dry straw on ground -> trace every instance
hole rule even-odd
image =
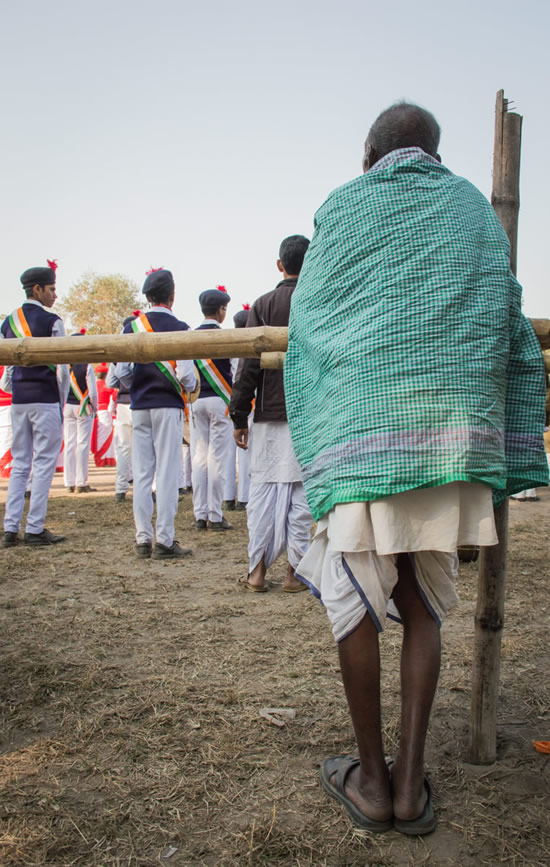
[[[467,737],[476,565],[462,565],[459,608],[445,626],[442,673],[429,739],[428,758],[440,821],[437,832],[424,840],[408,840],[393,832],[378,837],[354,832],[340,807],[325,796],[318,782],[318,764],[325,756],[354,749],[331,635],[321,606],[307,594],[282,594],[283,562],[273,567],[273,591],[260,597],[237,588],[237,579],[246,569],[246,515],[234,512],[232,534],[194,532],[189,497],[178,514],[178,538],[194,548],[194,558],[174,565],[133,559],[131,503],[115,505],[111,497],[59,497],[51,501],[48,524],[68,536],[65,544],[37,552],[21,548],[0,552],[1,657],[0,860],[1,865],[89,865],[107,867],[127,865],[286,865],[328,867],[351,865],[546,865],[550,863],[549,781],[550,759],[533,751],[532,738],[550,738],[548,654],[550,494],[537,503],[512,505],[511,551],[503,654],[498,763],[490,767],[473,767],[465,761]],[[399,629],[391,626],[383,637],[383,700],[387,752],[395,751],[398,734],[397,693]],[[262,707],[294,707],[297,715],[280,729],[259,716]]]

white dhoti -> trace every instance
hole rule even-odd
[[[353,632],[368,611],[378,631],[384,630],[386,615],[395,620],[401,619],[391,596],[398,579],[397,556],[408,553],[422,598],[438,625],[457,602],[455,583],[458,567],[456,551],[459,546],[484,546],[497,544],[491,489],[481,484],[457,482],[435,488],[409,491],[369,503],[339,504],[320,520],[310,549],[299,565],[297,575],[324,604],[337,642]]]
[[[129,488],[130,481],[132,478],[132,414],[129,404],[117,403],[116,412],[116,417],[114,425],[114,445],[116,460],[116,470],[115,493],[126,493]]]
[[[295,569],[308,549],[313,520],[307,504],[300,471],[293,449],[287,422],[263,422],[253,425],[253,435],[249,461],[250,471],[250,482],[247,515],[249,538],[249,572],[253,571],[263,557],[267,568],[286,550],[290,565]]]
[[[193,501],[195,520],[208,520],[219,523],[223,518],[222,509],[228,442],[232,437],[233,426],[226,412],[226,404],[220,397],[212,396],[198,399],[193,405],[190,425]]]
[[[249,499],[249,488],[250,484],[249,469],[249,450],[238,449],[237,458],[238,475],[237,498],[238,502],[243,503],[247,503]],[[250,428],[249,430],[249,438],[248,442],[250,450],[251,443]]]
[[[9,478],[12,464],[12,455],[11,450],[12,438],[11,415],[11,405],[0,406],[0,478]]]
[[[64,410],[64,483],[66,487],[79,486],[86,486],[88,482],[88,464],[93,425],[93,415],[79,415],[80,409],[79,405],[67,403]]]
[[[13,404],[11,416],[13,435],[12,449],[13,463],[9,484],[4,519],[4,531],[17,533],[20,527],[24,504],[27,481],[32,468],[31,498],[26,524],[26,532],[34,534],[41,533],[44,528],[49,493],[63,437],[63,428],[59,404],[34,404]]]
[[[178,461],[181,461],[181,438],[183,410],[175,408],[157,408],[149,410],[133,410],[132,463],[134,484],[133,493],[133,510],[136,529],[136,543],[153,543],[154,535],[152,521],[154,504],[152,497],[153,480],[156,474],[156,541],[167,547],[171,547],[174,541],[174,524],[178,506]]]

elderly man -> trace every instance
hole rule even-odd
[[[542,439],[544,416],[544,385],[541,352],[528,321],[521,315],[521,289],[509,270],[509,242],[491,207],[477,189],[442,166],[437,152],[440,132],[433,115],[414,105],[398,104],[381,114],[368,133],[363,164],[364,174],[333,192],[316,214],[316,229],[292,302],[285,381],[289,423],[311,510],[318,523],[316,538],[296,571],[325,605],[339,648],[341,669],[358,747],[358,757],[339,756],[324,760],[320,778],[327,792],[344,805],[355,824],[374,832],[393,828],[411,836],[431,832],[435,826],[430,787],[424,772],[424,745],[440,664],[440,624],[455,602],[456,546],[496,544],[493,504],[512,492],[548,482]],[[400,745],[395,759],[385,761],[381,738],[379,633],[384,627],[387,614],[403,623]]]

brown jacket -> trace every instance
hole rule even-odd
[[[254,423],[287,420],[282,370],[260,370],[260,358],[246,358],[240,360],[234,383],[229,413],[236,429],[243,429],[247,427],[249,414],[252,408],[252,400],[256,397],[254,416]],[[282,280],[274,290],[261,296],[253,305],[249,313],[246,327],[271,326],[288,326],[292,292],[296,288],[297,279]]]

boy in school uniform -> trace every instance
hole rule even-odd
[[[49,492],[63,438],[63,411],[69,387],[69,371],[67,365],[40,365],[31,367],[10,366],[5,368],[0,388],[12,394],[11,420],[13,435],[12,450],[13,464],[9,484],[4,519],[3,547],[12,547],[17,543],[25,499],[25,490],[32,466],[32,481],[24,544],[31,546],[44,546],[63,542],[64,536],[54,534],[44,528]],[[0,329],[1,339],[65,336],[65,330],[61,317],[49,311],[56,301],[56,262],[48,260],[48,267],[34,267],[26,270],[20,277],[27,300],[3,322]]]
[[[196,529],[230,530],[233,526],[223,517],[222,506],[228,449],[231,448],[232,426],[228,414],[228,408],[232,390],[231,359],[197,359],[196,364],[200,374],[200,395],[194,406],[190,425],[193,502]],[[198,300],[205,320],[196,330],[219,329],[225,318],[228,304],[231,299],[224,287],[201,292]]]
[[[174,526],[178,505],[178,475],[174,470],[181,460],[181,445],[184,404],[182,389],[188,392],[195,390],[196,378],[192,361],[164,361],[144,364],[120,363],[116,365],[113,379],[128,386],[130,391],[133,428],[132,433],[133,507],[136,530],[135,554],[138,558],[175,559],[190,555],[192,551],[179,545],[174,539],[175,531]],[[176,318],[172,312],[175,294],[175,284],[171,272],[165,269],[156,269],[148,273],[142,291],[151,306],[147,313],[143,313],[125,326],[124,333],[186,331],[190,326]],[[153,547],[154,534],[152,522],[153,508],[152,485],[156,473],[156,542]]]

